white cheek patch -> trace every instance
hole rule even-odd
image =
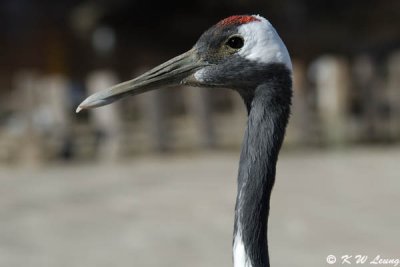
[[[203,80],[204,74],[204,69],[201,69],[199,70],[194,73],[194,77],[197,81],[202,82],[204,82],[204,78]]]
[[[272,25],[271,25],[269,21],[262,17],[257,15],[258,16],[253,16],[259,20],[241,25],[238,29],[239,34],[244,38],[244,46],[239,50],[238,54],[249,60],[256,61],[262,63],[283,63],[292,71],[292,65],[289,54],[286,47]]]

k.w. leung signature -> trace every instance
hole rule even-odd
[[[382,265],[388,265],[395,266],[395,267],[400,265],[400,259],[398,258],[385,258],[380,256],[382,255],[378,255],[374,257],[370,257],[366,255],[344,255],[342,256],[341,257],[341,263],[344,264],[361,264]]]

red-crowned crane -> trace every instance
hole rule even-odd
[[[92,95],[80,104],[76,111],[105,105],[126,96],[139,94],[161,87],[183,84],[205,87],[219,87],[230,88],[237,91],[243,99],[248,111],[248,120],[243,142],[238,173],[238,185],[235,212],[233,247],[233,263],[235,267],[270,267],[268,250],[267,231],[271,192],[275,181],[276,165],[289,117],[292,93],[292,66],[289,54],[283,42],[269,21],[259,15],[230,16],[207,30],[199,39],[192,49],[158,66],[136,78]]]

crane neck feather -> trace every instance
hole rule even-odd
[[[282,144],[290,112],[291,96],[291,75],[287,68],[278,65],[272,78],[254,89],[253,93],[245,96],[241,93],[248,107],[249,115],[242,148],[238,178],[238,191],[235,211],[234,248],[234,267],[261,267],[269,266],[269,261],[267,237],[267,225],[269,210],[270,197],[275,179],[276,165],[279,151]]]

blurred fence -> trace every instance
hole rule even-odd
[[[61,158],[88,158],[113,159],[150,151],[235,147],[240,145],[246,121],[246,112],[240,98],[233,91],[227,90],[196,88],[174,88],[159,90],[124,100],[109,106],[77,114],[73,111],[86,94],[90,94],[119,82],[117,73],[112,70],[96,70],[88,74],[84,84],[76,84],[61,74],[46,75],[30,70],[25,70],[15,74],[11,88],[1,97],[0,119],[0,162],[40,162]],[[292,145],[338,145],[359,142],[391,142],[400,141],[400,51],[381,62],[375,62],[373,58],[367,55],[362,55],[351,60],[345,57],[328,55],[320,57],[309,64],[294,59],[294,94],[292,116],[285,143]]]

